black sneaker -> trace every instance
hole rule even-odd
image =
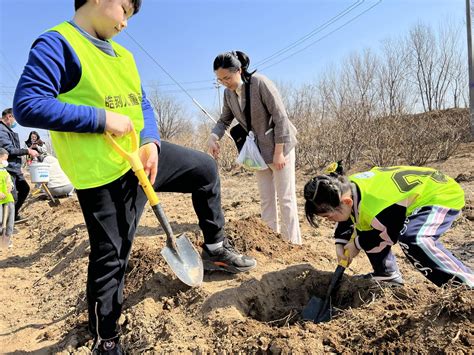
[[[93,355],[105,354],[108,355],[123,355],[124,353],[121,346],[118,338],[112,338],[114,339],[105,340],[101,340],[99,344],[96,346],[92,352]]]
[[[212,252],[207,248],[205,244],[203,246],[202,257],[205,270],[212,271],[218,270],[233,273],[247,272],[255,268],[257,264],[256,260],[248,256],[243,255],[237,252],[234,247],[226,237],[223,242],[223,246]]]
[[[29,218],[30,217],[25,217],[20,215],[16,215],[14,220],[14,224],[19,224],[24,222],[28,220]]]
[[[389,275],[376,275],[373,273],[364,274],[358,275],[354,275],[354,278],[358,278],[363,279],[372,280],[386,284],[396,286],[404,286],[404,281],[400,273],[399,272],[395,272]]]

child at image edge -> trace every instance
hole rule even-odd
[[[440,236],[448,230],[464,205],[464,193],[460,185],[451,178],[440,172],[430,168],[410,166],[396,166],[394,167],[375,167],[368,171],[354,174],[348,177],[341,175],[341,167],[327,174],[314,177],[304,186],[305,211],[308,221],[315,227],[314,217],[320,216],[338,223],[335,232],[337,259],[345,258],[344,251],[349,249],[349,262],[363,249],[373,268],[373,272],[362,277],[398,285],[404,284],[391,248],[397,241],[407,258],[425,277],[438,286],[442,286],[452,280],[458,283],[462,283],[472,288],[474,284],[474,273],[447,250],[439,241]],[[354,241],[349,241],[355,227],[357,235]]]
[[[13,184],[12,179],[6,168],[8,165],[8,152],[4,148],[0,148],[0,225],[3,226],[4,218],[7,218],[5,231],[0,227],[1,233],[3,237],[1,242],[3,246],[8,246],[8,248],[12,248],[13,244],[12,238],[14,227],[15,205],[14,198],[12,194]]]

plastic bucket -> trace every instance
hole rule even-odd
[[[35,162],[30,165],[30,174],[32,183],[42,183],[49,182],[49,171],[50,165],[45,163],[37,163]]]

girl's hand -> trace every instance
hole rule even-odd
[[[145,174],[148,176],[152,185],[154,184],[156,178],[158,167],[159,156],[158,155],[158,146],[154,143],[149,143],[140,147],[139,152],[140,159],[144,167]]]
[[[349,264],[351,263],[354,258],[358,255],[360,251],[356,246],[354,241],[351,241],[344,246],[344,249],[349,251]]]
[[[0,200],[2,200],[6,198],[6,195],[4,193],[0,192]]]
[[[340,264],[342,260],[346,260],[347,259],[345,255],[344,254],[345,249],[343,244],[336,244],[336,252],[337,260],[338,264]]]
[[[218,142],[218,138],[214,135],[212,133],[209,137],[208,142],[208,153],[216,159],[218,159],[220,151],[220,147]]]

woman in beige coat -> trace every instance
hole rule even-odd
[[[214,158],[218,157],[220,148],[218,143],[235,118],[248,132],[244,110],[247,100],[245,96],[245,84],[250,83],[250,106],[251,127],[263,158],[268,165],[268,169],[262,170],[256,172],[261,201],[261,212],[262,218],[276,233],[281,233],[284,239],[295,244],[301,244],[301,235],[298,218],[295,187],[295,161],[296,129],[289,120],[281,98],[274,84],[265,76],[248,72],[249,58],[245,53],[237,51],[222,53],[215,58],[213,68],[219,82],[225,85],[223,110],[217,123],[213,129],[208,142],[209,152]],[[279,224],[277,201],[279,206],[281,219]]]

